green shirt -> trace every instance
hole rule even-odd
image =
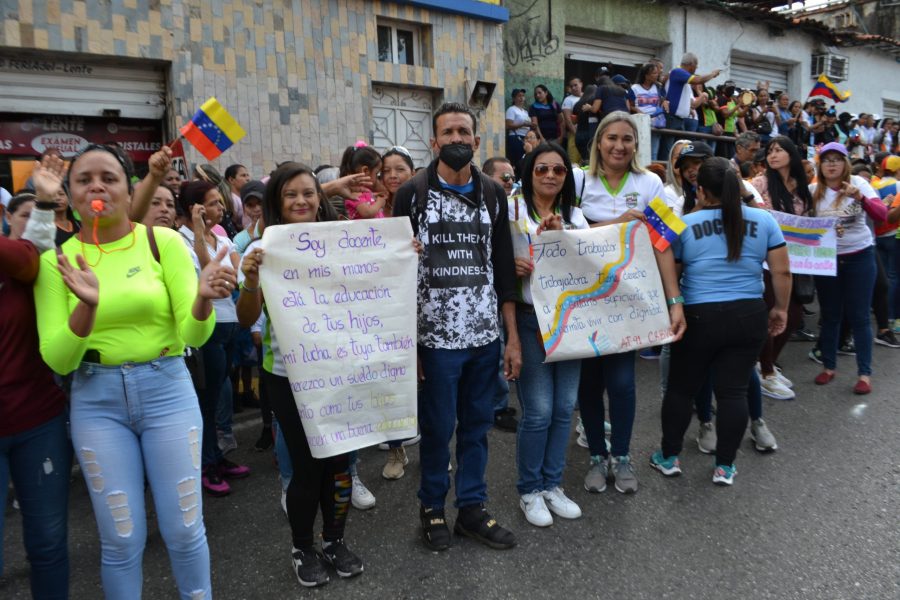
[[[81,242],[76,235],[60,247],[73,266],[77,266],[76,255],[83,253],[99,281],[99,302],[92,331],[86,338],[79,337],[69,329],[68,320],[79,301],[67,288],[57,268],[54,249],[41,255],[41,267],[34,289],[41,356],[56,373],[66,374],[78,368],[86,351],[97,350],[102,364],[116,365],[128,362],[146,362],[160,357],[182,355],[185,345],[200,346],[210,337],[215,323],[214,311],[204,322],[192,317],[192,307],[197,294],[198,282],[192,261],[178,232],[157,227],[154,232],[160,255],[159,262],[153,257],[144,225],[135,224],[134,234],[101,246],[109,254],[102,254],[95,245]]]

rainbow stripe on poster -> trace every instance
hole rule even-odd
[[[652,244],[658,251],[663,252],[676,240],[687,226],[659,197],[655,197],[644,210]]]
[[[845,102],[852,96],[850,91],[841,92],[829,79],[826,75],[823,74],[818,77],[817,81],[808,97],[818,96],[822,96],[830,99],[836,102]]]
[[[559,296],[549,331],[541,334],[546,355],[550,356],[556,349],[560,343],[569,318],[573,310],[580,305],[592,300],[598,300],[610,295],[618,288],[621,273],[631,262],[635,254],[635,237],[641,222],[637,221],[631,221],[625,226],[621,228],[619,241],[621,253],[617,260],[608,263],[599,274],[597,281],[587,288],[582,290],[571,290],[563,293]]]
[[[786,242],[799,244],[809,246],[819,246],[822,238],[826,232],[826,228],[806,228],[780,224],[781,229]]]
[[[210,97],[201,107],[192,118],[190,122],[180,129],[180,133],[186,139],[208,160],[212,161],[247,134],[215,97]]]

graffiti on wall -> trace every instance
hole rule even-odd
[[[521,64],[535,65],[560,50],[560,37],[552,33],[549,20],[550,10],[550,0],[522,0],[509,2],[510,19],[506,36],[504,50],[507,66],[515,66]]]

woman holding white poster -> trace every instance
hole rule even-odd
[[[678,456],[682,449],[684,434],[691,421],[695,396],[711,374],[717,404],[714,484],[731,485],[736,472],[734,460],[748,422],[748,385],[760,350],[768,335],[777,335],[784,330],[791,285],[787,248],[780,227],[767,211],[742,205],[740,178],[725,158],[705,159],[698,173],[697,201],[699,209],[683,217],[687,226],[676,243],[675,252],[681,266],[681,286],[688,325],[684,338],[671,346],[671,366],[662,408],[662,446],[650,459],[652,466],[668,477],[682,473]],[[775,306],[769,311],[763,298],[762,263],[768,261],[775,298]]]
[[[577,397],[581,360],[573,360],[544,363],[545,353],[530,288],[534,260],[527,255],[515,257],[517,278],[516,323],[521,341],[523,366],[517,383],[518,395],[523,412],[517,435],[518,491],[521,497],[520,505],[528,522],[539,527],[552,525],[552,512],[562,518],[573,519],[581,516],[581,508],[564,494],[561,484],[572,414]],[[526,156],[522,165],[522,194],[510,198],[509,217],[514,234],[522,242],[515,247],[531,247],[531,242],[541,231],[554,229],[585,229],[589,227],[580,209],[575,206],[575,188],[571,162],[562,147],[554,143],[542,143]]]
[[[608,477],[614,477],[616,489],[622,493],[637,492],[637,479],[629,452],[636,405],[634,351],[582,359],[582,372],[578,394],[578,401],[591,455],[591,465],[583,484],[589,492],[604,492]],[[644,210],[655,197],[663,201],[666,197],[662,183],[657,176],[640,167],[637,160],[637,125],[627,113],[617,111],[606,116],[599,125],[592,144],[588,171],[577,169],[573,170],[575,189],[581,191],[581,209],[588,223],[593,227],[624,223],[635,220],[647,221]],[[684,330],[685,324],[672,250],[668,247],[664,252],[654,251],[667,300],[673,335],[679,340]],[[605,446],[603,391],[608,392],[611,429],[611,451]]]
[[[352,577],[363,572],[363,562],[343,543],[344,532],[351,499],[352,485],[347,452],[321,460],[312,456],[292,392],[271,319],[267,319],[262,374],[270,404],[284,436],[293,467],[293,476],[287,489],[286,507],[293,540],[292,557],[293,568],[300,584],[306,587],[322,586],[330,581],[324,562],[330,564],[340,577]],[[267,226],[337,220],[337,215],[311,169],[299,163],[289,162],[280,166],[273,174],[266,187],[264,202],[264,220]],[[257,320],[265,303],[259,281],[259,268],[264,258],[260,239],[249,245],[241,263],[242,280],[236,310],[242,327],[247,327]],[[322,548],[320,553],[315,549],[313,527],[320,508],[323,516]]]

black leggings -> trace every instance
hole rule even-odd
[[[888,306],[889,284],[886,272],[879,253],[876,251],[875,256],[877,270],[875,284],[873,289],[872,302],[872,307],[875,317],[878,330],[881,331],[891,328],[888,317]]]
[[[298,548],[312,546],[314,538],[313,529],[317,511],[320,507],[323,518],[323,539],[328,542],[343,538],[347,515],[350,505],[352,482],[349,470],[349,454],[344,454],[322,459],[312,457],[289,383],[289,379],[263,371],[262,375],[272,411],[277,419],[282,432],[292,461],[293,475],[287,490],[287,510],[294,547]]]
[[[733,463],[747,425],[748,415],[747,388],[756,361],[763,344],[767,338],[768,311],[762,298],[758,299],[688,305],[684,309],[687,326],[684,338],[671,346],[671,359],[668,383],[662,406],[662,452],[665,457],[677,455],[682,451],[684,435],[691,421],[694,398],[711,372],[717,405],[716,422],[717,441],[716,465],[729,465]]]

